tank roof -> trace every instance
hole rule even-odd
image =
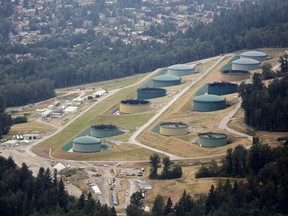
[[[232,62],[232,64],[240,64],[253,65],[261,63],[260,62],[256,60],[247,58],[242,58],[244,59],[239,59]]]
[[[177,64],[175,65],[169,66],[168,69],[177,70],[190,70],[195,68],[195,65],[191,65],[181,64]]]
[[[249,51],[241,53],[241,56],[245,56],[258,57],[266,57],[267,55],[268,54],[259,51],[251,50],[253,51]]]
[[[130,99],[126,99],[128,100],[122,100],[121,103],[124,104],[139,105],[149,104],[150,102],[151,101],[143,100],[138,100],[134,99],[136,100]]]
[[[166,74],[162,75],[160,75],[153,78],[154,81],[177,81],[181,80],[181,78],[177,76]]]
[[[227,138],[227,135],[223,133],[218,133],[209,132],[205,133],[200,133],[199,132],[198,137],[210,139],[214,139]]]
[[[184,128],[188,127],[188,125],[184,123],[180,122],[164,122],[160,123],[160,125],[161,126],[169,128]]]
[[[203,94],[205,95],[201,95],[194,98],[194,101],[201,102],[216,102],[225,101],[225,98],[221,96],[210,94]]]
[[[84,145],[91,145],[101,143],[100,139],[90,136],[82,136],[80,137],[79,137],[73,140],[73,142]]]

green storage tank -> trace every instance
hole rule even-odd
[[[216,95],[209,94],[205,94],[200,96],[194,97],[193,102],[193,110],[196,111],[203,112],[207,112],[219,110],[224,109],[226,106],[226,100],[224,97]]]
[[[228,136],[226,134],[222,133],[217,133],[210,132],[206,133],[199,133],[198,136],[198,144],[203,147],[213,148],[216,147],[227,145]]]
[[[181,82],[181,78],[177,76],[165,74],[164,75],[160,75],[153,78],[153,83],[154,87],[166,87],[170,86],[179,85]]]
[[[152,88],[146,87],[148,88],[139,88],[137,91],[137,99],[143,100],[146,99],[156,98],[166,96],[166,89],[158,88]]]
[[[109,125],[102,124],[100,125],[95,125],[90,127],[90,135],[94,137],[101,138],[116,136],[121,134],[122,133],[117,126],[111,124]]]
[[[82,136],[73,140],[73,150],[74,152],[89,153],[97,152],[101,151],[101,140],[91,136]]]
[[[229,94],[238,92],[238,85],[233,83],[225,82],[216,82],[212,83],[209,83],[208,86],[208,94],[221,95]]]

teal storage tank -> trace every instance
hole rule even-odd
[[[164,74],[165,75],[160,75],[153,78],[153,83],[154,87],[166,87],[170,86],[179,85],[181,82],[181,78],[177,76]]]
[[[216,82],[212,83],[209,83],[208,86],[208,94],[221,95],[229,94],[238,92],[238,85],[233,83],[225,82]]]
[[[94,138],[96,137],[88,136],[82,136],[73,140],[73,151],[75,152],[88,153],[99,152],[101,149],[101,143],[100,139]]]
[[[198,144],[203,147],[213,148],[216,147],[227,145],[228,136],[227,135],[222,133],[217,133],[210,132],[206,133],[199,133],[198,136]]]
[[[158,88],[152,88],[146,87],[148,88],[141,88],[137,89],[137,99],[141,100],[155,98],[166,96],[166,89]]]
[[[101,138],[116,136],[121,134],[122,133],[117,126],[111,124],[109,125],[102,124],[100,125],[95,125],[90,127],[90,135],[94,137]]]
[[[224,97],[216,95],[209,94],[205,94],[200,96],[194,97],[193,102],[193,110],[196,111],[203,112],[207,112],[219,110],[224,109],[226,106],[226,100]]]

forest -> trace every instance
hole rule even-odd
[[[278,147],[272,148],[267,145],[262,143],[257,137],[254,137],[252,146],[249,151],[242,146],[238,146],[234,149],[228,149],[225,157],[220,165],[213,161],[202,166],[195,176],[199,178],[208,177],[219,177],[219,181],[217,185],[212,185],[208,194],[194,197],[185,191],[177,202],[173,203],[170,197],[164,197],[159,195],[155,198],[151,212],[145,212],[142,208],[144,204],[142,194],[137,192],[130,197],[131,203],[127,208],[127,216],[133,216],[137,215],[142,216],[200,216],[204,215],[219,216],[244,216],[255,216],[288,215],[288,209],[287,203],[288,195],[288,144],[287,139],[284,145]]]
[[[5,11],[0,17],[0,41],[0,54],[0,95],[4,95],[7,106],[17,106],[35,102],[55,96],[54,89],[64,87],[118,78],[151,71],[161,67],[166,67],[177,63],[184,63],[242,49],[253,49],[265,47],[288,47],[288,18],[286,14],[288,7],[288,2],[280,0],[264,0],[255,4],[249,1],[244,1],[239,7],[228,10],[223,9],[220,14],[214,17],[214,22],[206,25],[199,23],[192,26],[184,33],[178,32],[175,37],[165,44],[160,44],[153,41],[139,41],[134,44],[125,44],[120,40],[113,41],[106,36],[96,35],[91,28],[85,33],[74,35],[68,35],[60,38],[56,37],[43,40],[33,44],[24,45],[8,43],[7,39],[11,30],[11,24],[7,18],[11,15],[11,4],[0,4],[0,11]],[[146,32],[156,38],[158,34],[165,34],[166,26],[156,26]]]
[[[86,215],[105,216],[117,216],[114,207],[110,208],[106,205],[101,205],[99,201],[95,201],[90,192],[86,197],[83,193],[80,198],[76,199],[75,197],[69,196],[65,189],[62,179],[57,177],[57,170],[52,171],[47,168],[46,170],[41,167],[38,172],[37,177],[33,177],[31,172],[24,162],[21,167],[17,167],[12,157],[6,159],[0,156],[0,215],[4,216],[13,215],[25,216],[28,215]]]

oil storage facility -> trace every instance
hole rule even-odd
[[[232,62],[232,70],[241,70],[248,71],[255,70],[260,68],[260,62],[256,60],[248,58],[241,58]]]
[[[153,78],[153,86],[156,87],[166,87],[170,86],[179,85],[181,82],[181,78],[177,76],[173,75],[165,74],[164,75],[160,75]]]
[[[150,102],[146,100],[137,100],[130,99],[126,100],[122,100],[120,103],[120,107],[119,110],[121,113],[125,113],[129,114],[142,112],[149,111],[150,109]]]
[[[100,139],[90,136],[82,136],[73,140],[73,151],[75,152],[88,153],[99,152],[101,149],[101,143]]]
[[[137,89],[137,99],[143,100],[144,99],[148,99],[161,97],[166,96],[166,89],[158,88],[152,88],[146,87],[148,88],[141,88]]]
[[[195,65],[178,64],[174,65],[173,65],[167,68],[167,74],[170,75],[179,76],[183,76],[192,75],[194,73],[195,69]]]
[[[233,83],[227,82],[215,82],[213,83],[209,83],[208,86],[208,94],[221,95],[229,94],[233,93],[238,92],[238,85]]]
[[[219,110],[224,109],[226,106],[226,100],[224,97],[216,95],[209,94],[205,94],[203,95],[202,95],[194,97],[193,102],[193,110],[196,111],[203,112],[207,112]]]
[[[234,82],[243,80],[251,78],[250,77],[250,73],[248,71],[244,70],[225,70],[221,72],[221,74],[220,79],[225,82]]]
[[[162,135],[169,136],[186,135],[188,134],[188,125],[184,123],[180,122],[163,122],[161,123],[160,124],[160,128],[159,133]]]
[[[100,125],[94,125],[90,127],[90,135],[94,137],[101,138],[116,136],[121,134],[123,132],[116,126],[111,124],[109,125],[102,124]]]
[[[260,62],[267,60],[267,54],[259,51],[254,51],[254,50],[252,51],[248,51],[240,54],[240,59],[244,58],[248,58],[256,60]]]
[[[223,133],[218,133],[208,132],[206,133],[199,133],[198,136],[198,144],[203,147],[207,147],[210,148],[222,146],[227,145],[228,136],[227,135]]]

